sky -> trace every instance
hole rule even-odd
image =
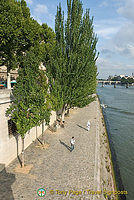
[[[97,78],[106,78],[110,75],[112,76],[121,74],[130,75],[134,72],[134,0],[82,0],[83,6],[83,10],[90,9],[90,17],[94,16],[93,26],[94,24],[94,31],[97,35],[98,39],[97,48],[98,53],[99,51],[99,56],[97,60],[97,65],[99,74]],[[66,0],[26,0],[28,6],[31,12],[31,16],[35,19],[41,24],[46,23],[54,30],[55,17],[57,6],[60,2],[65,14],[65,19],[67,15],[66,11],[67,9],[66,3],[67,5]]]

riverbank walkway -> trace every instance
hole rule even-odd
[[[94,101],[88,106],[84,108],[80,108],[71,110],[70,116],[65,118],[65,128],[61,128],[56,132],[52,133],[49,130],[45,131],[44,137],[46,142],[51,145],[46,149],[37,148],[35,142],[34,142],[26,149],[25,154],[25,164],[33,166],[28,174],[16,173],[14,170],[18,163],[17,159],[10,164],[6,169],[7,177],[8,177],[4,187],[0,194],[3,192],[4,200],[38,200],[42,199],[53,200],[65,200],[73,199],[80,200],[90,200],[94,199],[101,200],[95,195],[90,194],[89,190],[93,191],[97,191],[100,187],[99,178],[100,172],[99,163],[100,161],[98,155],[99,140],[97,134],[99,134],[98,130],[99,124],[99,117],[98,113],[99,105],[98,101]],[[73,135],[75,138],[75,148],[71,153],[67,147],[70,146],[70,140]],[[38,196],[37,192],[39,188],[44,188],[46,191],[46,195],[43,197]],[[88,119],[92,125],[90,131],[88,131],[86,126]],[[11,183],[10,192],[9,194],[9,185],[6,189],[6,185]],[[11,180],[13,175],[13,181]]]

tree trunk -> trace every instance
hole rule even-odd
[[[44,144],[44,119],[42,122],[42,144]]]
[[[24,167],[24,138],[22,138],[22,167]]]
[[[68,107],[67,112],[67,116],[69,116],[70,110]]]
[[[62,122],[66,121],[64,120],[65,112],[65,107],[64,105],[62,110],[61,117],[61,122]]]
[[[56,122],[58,119],[58,111],[56,111]]]
[[[11,89],[11,78],[10,69],[9,71],[7,67],[7,89]]]

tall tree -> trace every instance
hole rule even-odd
[[[17,133],[21,135],[22,141],[22,166],[24,166],[24,139],[26,134],[31,128],[41,124],[45,119],[45,124],[49,124],[50,118],[50,104],[48,90],[48,86],[46,80],[46,78],[44,74],[45,72],[39,70],[40,57],[38,57],[37,50],[38,49],[31,48],[30,51],[26,52],[26,54],[23,58],[23,60],[21,64],[22,66],[23,67],[19,69],[19,75],[17,79],[17,83],[13,90],[13,98],[14,96],[13,102],[10,107],[7,111],[6,113],[13,121],[16,125],[17,131]]]
[[[75,106],[82,107],[88,104],[95,99],[91,96],[96,90],[96,78],[97,72],[96,61],[98,56],[96,50],[97,38],[93,30],[93,18],[90,18],[88,9],[83,16],[82,4],[80,0],[67,0],[67,19],[64,23],[64,13],[62,12],[61,5],[57,8],[57,12],[55,21],[56,44],[54,49],[53,56],[50,63],[47,67],[47,69],[50,79],[51,90],[51,94],[56,96],[59,101],[59,107],[55,108],[57,109],[62,108],[62,113],[64,116],[64,111],[66,107],[70,108]]]
[[[0,17],[1,21],[0,40],[0,66],[5,65],[7,68],[7,85],[9,89],[10,87],[10,70],[13,69],[17,68],[20,62],[21,58],[24,54],[24,52],[28,50],[31,46],[33,46],[38,42],[40,41],[40,31],[41,26],[34,20],[30,17],[30,12],[24,0],[21,0],[21,3],[16,0],[1,0],[0,3]]]
[[[44,63],[45,67],[49,61],[50,61],[51,57],[50,55],[52,54],[52,50],[55,44],[55,34],[53,30],[49,27],[48,26],[46,23],[43,23],[42,26],[42,31],[41,35],[42,43],[42,62]]]

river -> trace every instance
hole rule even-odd
[[[126,197],[127,200],[133,200],[134,198],[134,86],[128,87],[130,88],[126,88],[123,86],[117,86],[115,89],[113,85],[106,85],[102,88],[100,84],[99,86],[98,84],[97,93],[99,96],[102,105],[103,104],[107,106],[103,109],[103,110],[105,117],[106,122],[107,120],[107,125],[109,136],[110,141],[111,139],[112,152],[113,150],[114,164],[117,184],[120,188],[124,186],[124,189],[128,191],[128,195]]]

